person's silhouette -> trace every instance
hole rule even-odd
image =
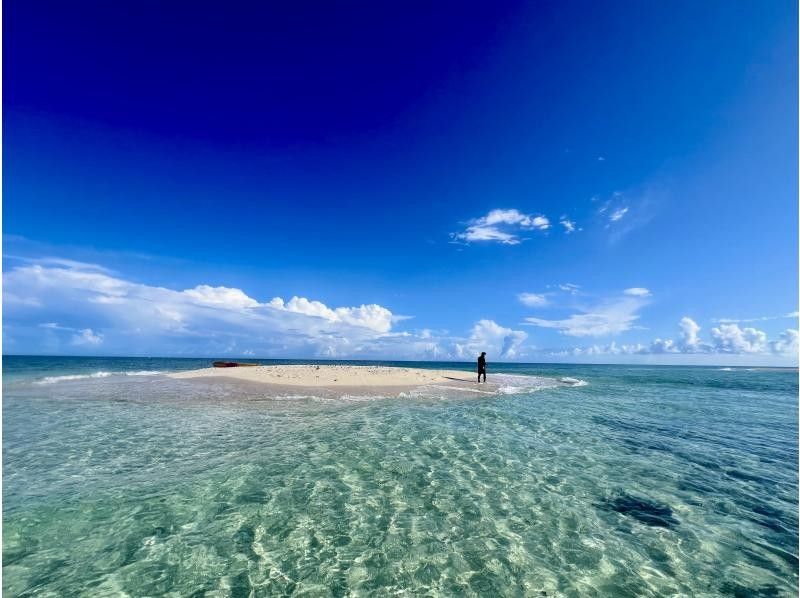
[[[486,383],[486,359],[485,357],[486,353],[482,352],[477,361],[478,369],[478,384],[481,380],[481,373],[483,376],[483,382]]]

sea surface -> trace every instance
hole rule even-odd
[[[490,364],[489,381],[501,382],[501,393],[463,396],[431,388],[399,398],[274,396],[263,386],[168,379],[162,373],[209,366],[209,360],[173,359],[4,357],[3,362],[3,591],[6,596],[659,596],[797,596],[798,587],[798,373],[740,368]],[[471,370],[471,364],[420,363],[411,365]]]

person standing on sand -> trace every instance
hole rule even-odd
[[[482,352],[477,361],[478,369],[478,383],[480,383],[481,373],[483,376],[483,382],[486,383],[486,359],[485,357],[486,353]]]

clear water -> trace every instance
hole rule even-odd
[[[796,596],[798,591],[798,453],[797,374],[793,372],[654,367],[518,365],[495,367],[489,371],[584,380],[587,386],[541,385],[494,396],[449,397],[432,392],[400,399],[273,397],[262,387],[208,384],[143,374],[207,366],[207,360],[37,358],[5,357],[3,367],[3,588],[5,595],[178,596],[266,596],[281,595],[656,596],[667,595]]]

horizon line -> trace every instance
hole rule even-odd
[[[609,363],[605,362],[564,362],[560,361],[546,362],[530,362],[501,360],[488,363],[519,365],[545,366],[562,365],[587,366],[617,366],[650,367],[732,368],[743,369],[751,368],[800,371],[800,365],[774,366],[753,364],[749,365],[703,364],[634,363],[630,362]],[[440,360],[417,359],[419,360],[398,359],[340,358],[284,357],[261,357],[244,356],[240,357],[225,357],[224,360],[261,361],[305,361],[328,362],[353,362],[396,363],[439,363],[472,364],[472,361]],[[172,359],[223,360],[221,357],[201,356],[159,356],[137,355],[86,355],[64,354],[60,355],[48,354],[28,354],[2,353],[0,358],[13,357],[58,358],[113,359]]]

